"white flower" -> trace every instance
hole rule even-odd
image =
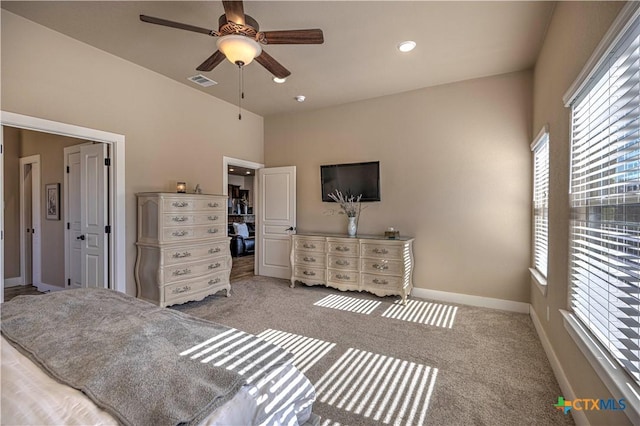
[[[345,197],[342,192],[337,189],[336,188],[335,193],[328,194],[329,197],[340,204],[342,211],[341,213],[345,214],[349,217],[358,217],[361,210],[361,206],[360,201],[362,194],[361,194],[356,197],[353,195]]]

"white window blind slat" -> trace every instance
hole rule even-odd
[[[547,277],[548,261],[548,203],[549,181],[549,137],[546,128],[537,138],[532,145],[534,169],[533,176],[533,210],[534,220],[533,228],[534,248],[533,259],[534,267],[543,277]]]

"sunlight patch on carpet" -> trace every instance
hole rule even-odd
[[[400,301],[395,301],[393,305],[388,308],[382,315],[384,317],[446,328],[452,328],[458,307],[439,303],[416,300],[408,300],[406,305],[402,305]]]
[[[328,342],[321,340],[277,330],[269,329],[259,334],[257,337],[276,345],[284,349],[293,354],[293,363],[300,371],[304,373],[316,363],[334,347],[335,343]]]
[[[384,424],[424,424],[428,407],[439,369],[370,352],[349,348],[331,367],[315,385],[319,401]]]
[[[347,296],[337,295],[329,295],[318,301],[313,305],[346,311],[366,314],[370,314],[374,309],[382,303],[380,301],[361,299]]]
[[[324,418],[324,416],[321,420],[320,426],[342,426],[342,424],[340,423],[327,418]]]

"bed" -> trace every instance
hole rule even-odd
[[[248,333],[151,304],[114,291],[102,289],[75,289],[38,296],[20,296],[2,304],[1,424],[113,424],[138,425],[148,424],[223,425],[278,425],[317,424],[319,419],[311,412],[316,393],[309,380],[293,366],[291,354]]]

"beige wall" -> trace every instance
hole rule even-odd
[[[222,167],[223,155],[263,164],[263,117],[244,111],[242,121],[237,120],[237,107],[155,73],[26,20],[1,9],[1,45],[2,110],[125,135],[126,176],[127,292],[135,295],[134,270],[136,221],[135,193],[141,191],[175,190],[175,181],[186,181],[191,186],[198,182],[205,193],[222,193],[223,172]]]
[[[11,278],[20,277],[20,204],[19,166],[20,150],[20,141],[21,133],[18,129],[6,127],[3,128],[4,188],[4,279]]]
[[[343,215],[331,214],[337,205],[321,202],[320,165],[379,160],[381,176],[381,202],[368,203],[360,218],[358,233],[381,234],[390,226],[398,228],[402,235],[415,237],[415,260],[414,285],[421,288],[522,302],[529,302],[530,211],[531,205],[530,127],[532,78],[529,71],[423,89],[312,112],[265,117],[265,164],[269,166],[297,165],[297,205],[298,231],[346,232],[346,220]]]
[[[548,122],[550,134],[549,253],[548,286],[546,298],[533,284],[531,288],[531,303],[577,396],[587,398],[611,398],[609,393],[565,330],[559,309],[568,309],[568,266],[569,252],[568,248],[569,188],[570,109],[564,107],[562,97],[579,73],[623,5],[623,2],[558,2],[546,38],[535,68],[534,78],[533,127],[535,133]],[[608,411],[584,411],[592,424],[611,424],[622,425],[630,422],[623,414]],[[546,320],[547,306],[551,319]]]

